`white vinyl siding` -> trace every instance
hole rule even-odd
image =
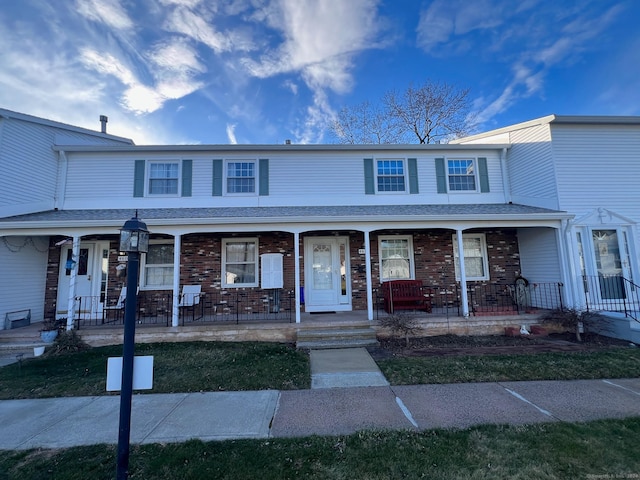
[[[510,181],[513,203],[517,203],[554,209],[558,209],[558,199],[553,155],[550,136],[549,125],[545,124],[512,132],[511,137],[512,145],[508,154],[507,167],[510,174]]]
[[[517,232],[521,271],[521,275],[528,279],[530,283],[537,282],[561,282],[560,259],[560,255],[558,251],[557,238],[557,230],[550,228],[520,228]]]
[[[638,128],[618,125],[612,126],[581,126],[559,125],[553,127],[554,155],[556,167],[560,200],[559,208],[580,215],[602,207],[638,221],[638,205],[640,205],[640,190],[637,183],[640,178],[640,135]]]
[[[268,195],[260,196],[257,192],[248,194],[226,194],[226,180],[221,184],[223,195],[212,197],[213,159],[224,157],[224,161],[246,161],[246,154],[233,157],[227,153],[174,151],[163,154],[153,152],[153,161],[176,161],[181,158],[192,159],[192,189],[190,197],[172,197],[171,208],[232,207],[334,205],[376,205],[381,203],[380,195],[365,195],[363,158],[374,158],[374,171],[376,156],[365,151],[325,153],[315,152],[269,153],[269,178]],[[149,153],[82,153],[68,152],[69,161],[64,208],[166,208],[166,197],[161,196],[132,197],[135,161],[150,157]],[[470,151],[468,158],[486,157],[491,192],[481,194],[477,191],[438,195],[433,165],[435,158],[444,157],[442,152],[390,152],[399,156],[404,155],[404,174],[408,177],[407,158],[416,158],[418,194],[410,194],[408,178],[402,192],[389,192],[384,194],[384,203],[393,205],[418,204],[463,204],[483,202],[500,203],[505,201],[499,157],[500,151]],[[256,191],[259,184],[259,173],[256,169]],[[295,181],[291,180],[295,171]]]
[[[48,257],[48,247],[49,237],[39,237],[9,236],[0,238],[0,262],[2,274],[0,274],[0,329],[5,328],[5,319],[6,313],[25,309],[31,309],[31,322],[43,321],[45,315],[44,306],[46,272]],[[53,305],[49,306],[53,309]]]

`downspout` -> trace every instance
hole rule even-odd
[[[59,162],[57,172],[57,180],[56,191],[54,199],[54,210],[62,209],[64,205],[66,187],[68,168],[68,159],[65,151],[61,150],[58,153]]]
[[[374,317],[373,306],[372,283],[371,255],[370,240],[370,232],[365,230],[364,234],[365,256],[366,280],[367,308],[368,321],[373,321]]]
[[[66,330],[72,330],[74,325],[76,299],[75,301],[76,292],[77,274],[80,243],[80,236],[73,236],[72,247],[72,255],[71,259],[75,262],[70,270],[69,286]]]
[[[301,316],[300,309],[301,311],[300,294],[300,257],[299,236],[299,232],[294,232],[294,282],[295,288],[294,292],[295,298],[295,320],[298,325],[301,320]]]
[[[500,155],[500,159],[502,175],[503,187],[505,199],[505,203],[512,203],[509,175],[507,163],[507,148],[502,148]]]
[[[464,318],[469,318],[469,311],[466,274],[466,269],[464,263],[463,231],[462,229],[457,229],[456,232],[457,244],[459,263],[460,284],[461,290],[461,297],[462,313]]]
[[[179,312],[180,278],[180,264],[181,242],[181,235],[177,233],[174,237],[174,257],[173,261],[174,265],[173,288],[172,315],[172,321],[171,323],[172,327],[179,327]]]

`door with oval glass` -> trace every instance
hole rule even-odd
[[[305,242],[305,311],[309,312],[332,311],[346,311],[351,310],[350,284],[350,270],[348,250],[349,241],[348,237],[306,237]]]

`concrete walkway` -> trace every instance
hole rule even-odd
[[[464,428],[481,424],[519,424],[562,421],[577,422],[599,419],[623,418],[640,415],[640,379],[553,381],[335,388],[287,391],[217,392],[178,394],[137,394],[133,397],[131,443],[180,442],[190,439],[213,440],[350,434],[364,429],[399,429],[422,430],[437,428]],[[54,448],[117,442],[119,405],[119,396],[102,396],[0,401],[0,449]]]
[[[137,394],[133,397],[131,443],[180,442],[190,439],[213,440],[350,434],[364,429],[398,429],[423,430],[438,428],[464,428],[481,424],[519,424],[562,421],[573,422],[640,416],[640,378],[630,379],[481,383],[434,385],[390,386],[364,348],[346,351],[311,351],[312,385],[311,390],[153,394]],[[56,448],[104,443],[117,444],[120,396],[97,396],[44,399],[0,401],[0,449]]]

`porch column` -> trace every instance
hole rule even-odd
[[[74,236],[72,242],[72,254],[71,258],[76,262],[70,270],[68,301],[66,330],[72,330],[74,325],[76,300],[75,302],[76,291],[77,273],[79,255],[80,241],[80,236]]]
[[[172,309],[172,327],[179,327],[179,306],[180,284],[180,264],[181,242],[181,235],[177,233],[174,237],[174,259],[173,261],[174,265],[173,286]]]
[[[466,271],[464,261],[463,232],[461,229],[457,229],[456,232],[457,244],[459,263],[460,284],[461,288],[461,295],[462,313],[465,318],[469,317],[469,310],[466,277]]]
[[[294,281],[295,289],[294,293],[295,297],[295,319],[296,323],[300,323],[301,319],[301,315],[300,310],[301,310],[300,295],[300,257],[299,236],[299,232],[294,232]]]
[[[372,284],[371,262],[370,245],[370,232],[365,230],[364,234],[365,256],[366,280],[367,306],[367,313],[369,321],[373,321],[374,317],[373,307]]]

